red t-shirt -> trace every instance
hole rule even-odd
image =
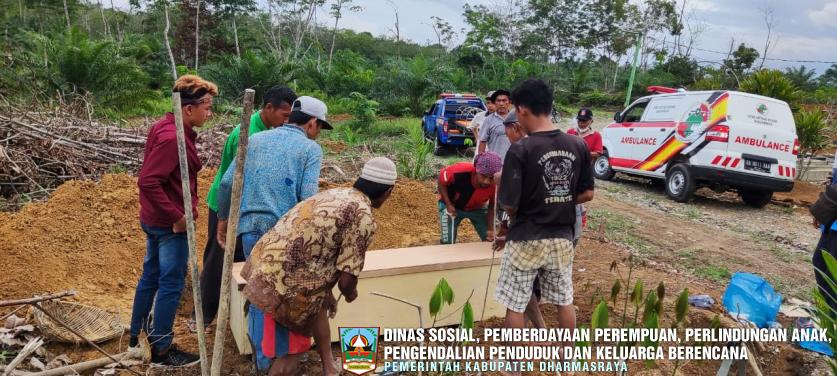
[[[480,209],[485,207],[486,203],[493,202],[496,188],[496,185],[492,183],[489,187],[483,188],[476,186],[476,171],[473,163],[469,162],[459,162],[440,170],[439,177],[439,182],[440,186],[447,187],[449,197],[456,209],[460,210],[469,211]]]
[[[596,131],[591,132],[593,133],[586,135],[583,139],[587,145],[590,152],[593,153],[603,153],[603,144],[601,134]],[[578,135],[575,128],[572,128],[567,131],[567,134],[574,135]]]

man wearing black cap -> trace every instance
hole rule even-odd
[[[492,115],[487,116],[481,127],[479,134],[480,145],[478,149],[480,154],[486,151],[492,151],[498,154],[503,160],[511,144],[505,133],[505,127],[503,122],[509,111],[510,97],[510,92],[504,89],[500,89],[493,92],[491,96],[491,100],[495,106],[495,111]]]
[[[601,134],[592,128],[593,118],[592,110],[588,108],[581,108],[578,113],[577,118],[577,126],[568,130],[567,133],[571,135],[582,137],[587,145],[591,156],[591,160],[594,161],[603,153],[603,146]]]
[[[577,118],[577,126],[568,130],[567,134],[579,136],[584,140],[588,147],[590,154],[590,160],[595,161],[603,152],[603,144],[601,134],[592,128],[593,116],[592,110],[588,108],[581,108],[578,113]],[[586,227],[587,217],[587,212],[583,204],[577,204],[577,219],[575,227],[575,234],[574,245],[576,245],[581,236],[582,231]]]

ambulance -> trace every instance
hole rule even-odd
[[[799,145],[793,116],[787,103],[776,99],[735,91],[699,91],[691,92],[658,87],[649,87],[649,91],[659,93],[638,99],[625,109],[614,115],[614,121],[602,130],[604,153],[594,161],[594,176],[607,181],[617,172],[656,179],[664,183],[666,194],[675,201],[684,202],[689,200],[697,188],[708,187],[718,192],[736,191],[746,205],[759,208],[768,204],[774,192],[792,191],[795,178]]]

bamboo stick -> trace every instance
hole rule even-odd
[[[32,298],[14,300],[0,301],[0,307],[19,305],[25,305],[44,301],[49,300],[59,299],[65,297],[71,296],[75,296],[77,292],[70,290],[72,291],[66,291],[49,295],[40,296],[36,296]]]
[[[190,186],[188,159],[186,153],[185,133],[184,128],[182,111],[180,93],[174,92],[172,96],[173,102],[173,110],[175,118],[179,161],[182,184],[182,188],[184,207],[184,215],[186,220],[190,270],[193,294],[193,301],[195,308],[195,315],[198,329],[197,332],[199,347],[201,366],[201,375],[206,376],[210,375],[207,360],[207,349],[205,335],[202,307],[202,300],[200,291],[197,258],[195,248],[195,229]]]
[[[244,106],[240,126],[238,147],[235,161],[236,163],[231,194],[230,213],[228,220],[221,285],[221,291],[210,375],[215,376],[220,376],[223,359],[223,350],[226,332],[229,320],[231,279],[237,237],[236,236],[240,212],[241,193],[243,184],[244,164],[246,156],[249,136],[250,119],[253,108],[253,103],[255,91],[251,89],[245,89]]]
[[[106,357],[101,358],[65,366],[30,374],[28,376],[61,376],[69,374],[80,373],[92,369],[106,366],[107,365],[113,363],[111,359]],[[129,356],[129,352],[124,352],[122,353],[113,355],[113,357],[121,360]]]

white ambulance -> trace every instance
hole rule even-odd
[[[799,145],[793,116],[787,103],[776,99],[734,91],[677,91],[666,88],[660,88],[668,93],[646,96],[635,101],[627,108],[615,114],[613,122],[602,130],[604,153],[594,163],[594,174],[598,179],[610,180],[616,172],[664,180],[666,194],[675,201],[687,202],[698,187],[709,187],[718,192],[729,190],[737,191],[744,202],[751,207],[763,207],[769,202],[774,192],[786,192],[792,190],[795,178]]]

